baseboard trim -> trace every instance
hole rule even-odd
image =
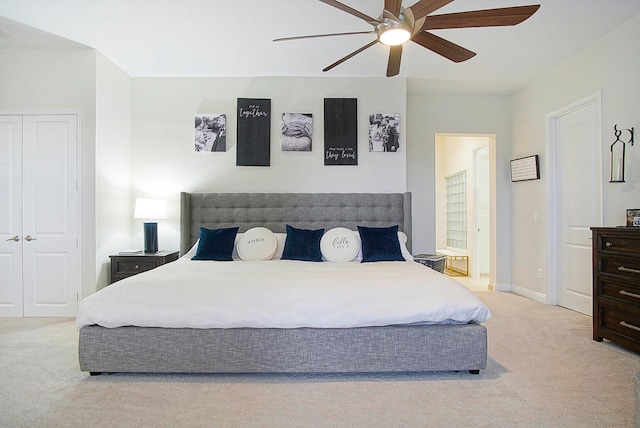
[[[490,290],[504,292],[508,292],[512,291],[512,287],[511,284],[502,284],[497,283],[493,284],[489,284],[489,286]]]
[[[529,289],[515,285],[511,285],[511,291],[516,294],[523,296],[543,304],[547,304],[547,298],[546,294],[538,292],[533,291]]]

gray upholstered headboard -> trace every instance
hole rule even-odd
[[[239,233],[258,226],[265,227],[277,233],[284,233],[288,224],[297,228],[311,229],[341,227],[357,230],[357,226],[380,227],[396,225],[408,236],[407,248],[411,251],[411,193],[237,193],[189,193],[181,192],[181,234],[180,253],[185,254],[198,239],[201,226],[212,229],[239,226]]]

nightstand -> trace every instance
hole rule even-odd
[[[139,273],[153,269],[161,265],[177,260],[179,255],[179,251],[167,251],[163,250],[153,254],[136,254],[114,255],[110,255],[111,263],[111,283]]]

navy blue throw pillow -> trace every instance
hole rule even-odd
[[[281,259],[286,260],[295,260],[315,262],[322,262],[322,256],[320,246],[321,239],[324,233],[324,229],[310,230],[302,229],[298,229],[288,225],[286,227],[286,238],[283,253]]]
[[[215,229],[209,229],[202,227],[200,229],[200,237],[195,256],[192,257],[192,260],[204,260],[227,261],[232,261],[232,254],[238,227]]]
[[[394,261],[405,261],[401,251],[400,243],[398,237],[398,225],[385,228],[366,227],[358,226],[358,230],[361,238],[362,248],[363,262]]]

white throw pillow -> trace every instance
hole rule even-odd
[[[283,254],[284,250],[284,244],[286,240],[286,233],[275,233],[277,244],[277,248],[272,260],[280,260]]]
[[[356,257],[360,250],[361,244],[359,235],[349,229],[342,227],[338,227],[326,231],[322,237],[320,243],[321,254],[326,261],[340,263],[352,261]]]
[[[269,229],[262,227],[256,227],[246,231],[238,241],[236,245],[238,256],[243,260],[268,260],[272,258],[276,252],[277,244],[275,234]]]

